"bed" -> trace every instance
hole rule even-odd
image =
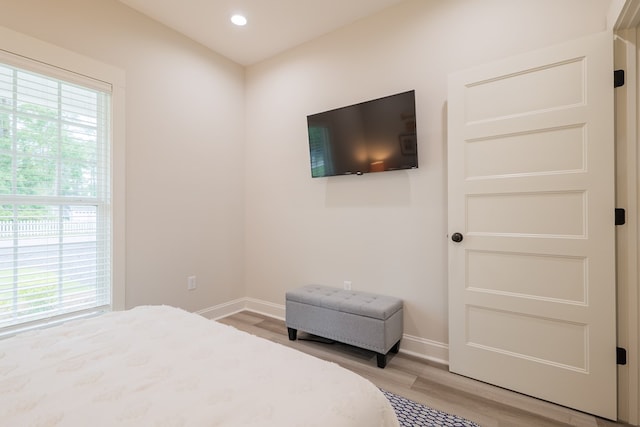
[[[191,426],[361,426],[375,427],[399,426],[394,411],[382,393],[369,381],[339,366],[176,308],[165,306],[143,306],[121,312],[112,312],[88,319],[71,321],[60,326],[29,332],[0,341],[0,424],[10,426],[157,426],[168,427]]]

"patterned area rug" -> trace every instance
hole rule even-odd
[[[382,393],[387,397],[396,413],[399,422],[402,427],[480,427],[479,425],[466,419],[430,408],[405,398],[386,391],[381,389]]]

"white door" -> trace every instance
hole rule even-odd
[[[449,78],[448,122],[449,237],[461,233],[462,242],[449,241],[449,355],[451,371],[549,401],[615,420],[616,414],[615,243],[614,239],[613,34],[604,33],[453,74]]]

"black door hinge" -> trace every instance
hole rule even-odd
[[[624,225],[626,222],[626,216],[625,209],[623,208],[615,208],[615,225]]]
[[[620,87],[624,85],[625,83],[625,71],[623,70],[615,70],[614,73],[614,88]]]
[[[616,347],[616,361],[618,365],[626,365],[627,363],[627,353],[626,349],[620,347]]]

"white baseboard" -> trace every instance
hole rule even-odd
[[[246,302],[246,310],[258,313],[281,320],[285,320],[285,306],[273,303],[263,301],[251,298],[245,298]]]
[[[413,336],[404,333],[400,348],[400,352],[419,358],[446,365],[448,365],[448,353],[449,349],[448,344]]]
[[[246,298],[241,298],[232,301],[211,307],[200,310],[194,313],[201,315],[206,318],[216,320],[246,310]]]
[[[285,306],[252,298],[241,298],[229,302],[201,310],[195,313],[210,319],[216,320],[243,311],[250,311],[281,320],[285,320]],[[448,365],[448,344],[422,338],[406,334],[404,334],[400,348],[400,352],[422,359]]]

